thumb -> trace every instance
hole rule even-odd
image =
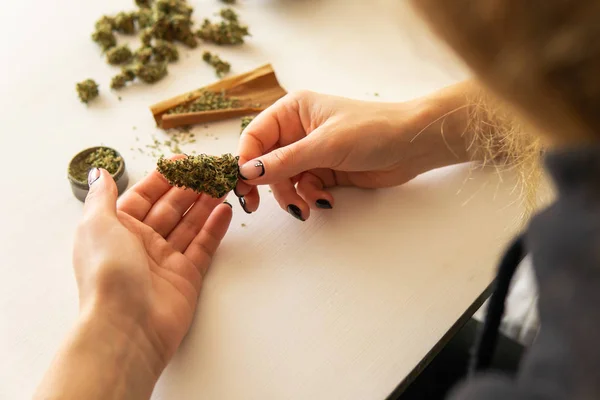
[[[118,191],[115,183],[112,177],[105,169],[93,168],[88,172],[88,179],[89,191],[85,200],[84,215],[91,216],[101,214],[113,215],[116,216],[116,203],[118,195]]]
[[[254,185],[275,183],[290,178],[310,169],[324,167],[323,162],[323,145],[318,143],[314,138],[319,136],[314,133],[294,143],[276,149],[262,156],[247,162],[240,166],[239,174],[242,179]]]

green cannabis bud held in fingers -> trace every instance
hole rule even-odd
[[[238,166],[238,158],[230,154],[225,154],[221,156],[212,156],[204,154],[188,157],[176,160],[168,160],[161,157],[157,163],[157,169],[167,180],[173,186],[188,188],[199,193],[205,193],[214,198],[221,198],[235,188],[238,178],[239,167]]]

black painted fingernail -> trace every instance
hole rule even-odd
[[[89,187],[100,178],[101,174],[101,170],[95,167],[91,169],[88,174],[88,187]]]
[[[318,208],[325,209],[332,209],[332,205],[331,204],[328,200],[324,199],[319,199],[316,201],[316,205]]]
[[[241,197],[243,197],[239,195],[237,191],[237,187],[236,186],[233,190],[235,196],[239,197],[237,198]]]
[[[239,201],[240,205],[247,214],[251,214],[251,212],[246,209],[246,201],[244,197],[245,196],[241,196],[240,198],[239,196]]]
[[[231,204],[227,201],[225,201],[222,203],[230,207],[231,208],[233,208],[232,204]]]
[[[305,220],[302,216],[302,214],[300,208],[293,204],[289,204],[287,208],[288,211],[292,216],[301,221],[305,221]]]

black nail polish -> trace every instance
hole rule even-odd
[[[240,198],[239,196],[239,201],[240,205],[247,214],[252,214],[246,208],[246,201],[244,197],[245,196],[241,196]]]
[[[324,199],[318,199],[316,202],[316,207],[323,209],[332,209],[332,205],[331,204],[328,200]]]
[[[239,198],[239,197],[243,197],[239,195],[237,191],[237,187],[236,186],[233,190],[235,196]]]
[[[305,221],[305,220],[302,216],[302,214],[300,208],[293,204],[289,204],[287,208],[288,211],[292,216],[301,221]]]
[[[222,203],[230,207],[231,208],[233,208],[232,204],[231,204],[227,201],[225,201]]]

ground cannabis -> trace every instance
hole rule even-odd
[[[203,54],[203,60],[214,68],[217,76],[221,78],[229,72],[231,68],[230,64],[227,62],[222,60],[218,55],[205,51]]]
[[[189,103],[179,105],[167,111],[167,114],[177,114],[193,112],[197,112],[213,110],[232,109],[241,107],[241,102],[234,98],[227,96],[224,90],[220,92],[204,91],[198,98]]]
[[[191,156],[177,160],[168,160],[161,157],[157,163],[157,169],[173,186],[188,188],[199,193],[205,193],[214,198],[221,198],[235,188],[238,178],[238,158],[230,154],[226,154],[222,156],[213,156],[202,154],[201,155]]]
[[[89,171],[93,168],[102,168],[107,170],[111,174],[115,174],[118,170],[122,162],[122,159],[113,149],[101,147],[90,153],[87,157],[76,160],[69,166],[69,173],[76,181],[83,182],[87,182],[87,178]]]
[[[244,37],[250,35],[247,26],[240,24],[237,14],[230,8],[221,9],[220,15],[224,20],[215,24],[208,19],[204,19],[200,29],[196,33],[197,36],[205,41],[214,43],[220,45],[236,45],[244,43]]]
[[[87,103],[95,98],[99,95],[98,84],[94,80],[90,79],[85,80],[76,84],[76,89],[81,102],[88,104]]]
[[[255,117],[253,116],[246,116],[241,118],[241,128],[240,135],[244,130],[252,121]]]
[[[106,52],[107,62],[112,65],[117,65],[124,64],[128,62],[133,58],[133,54],[127,45],[123,45],[114,47],[113,47]]]

